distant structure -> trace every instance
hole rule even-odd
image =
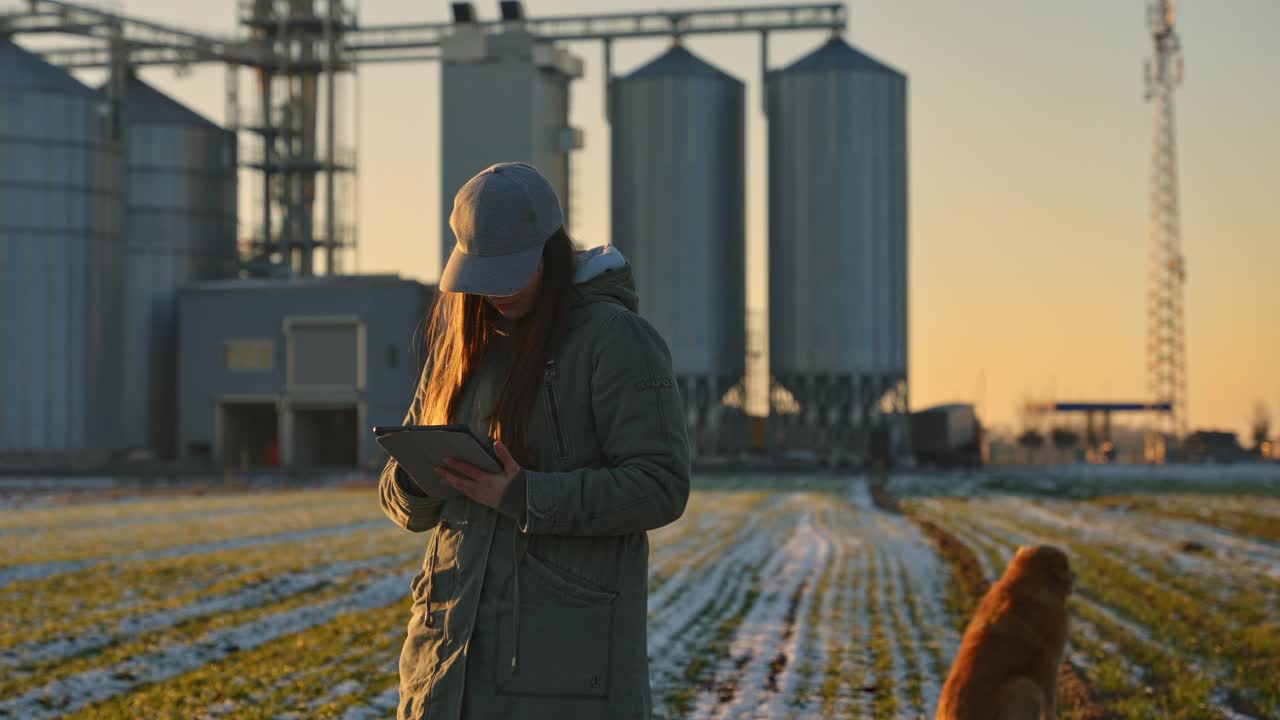
[[[570,181],[571,152],[581,147],[581,132],[569,125],[571,82],[583,74],[583,62],[566,50],[515,25],[502,29],[482,29],[471,12],[460,12],[462,6],[454,6],[456,23],[441,41],[441,186],[441,269],[456,243],[449,221],[454,195],[463,184],[480,170],[497,163],[512,160],[529,162],[548,178],[562,202],[566,229],[571,227],[573,216]]]
[[[1185,459],[1192,462],[1207,462],[1222,463],[1241,462],[1254,459],[1239,443],[1236,433],[1226,430],[1201,429],[1191,433],[1185,438],[1182,450]]]
[[[972,404],[964,403],[938,405],[910,413],[912,451],[918,463],[939,467],[980,467],[983,463],[983,429]]]
[[[1050,403],[1030,403],[1025,407],[1029,414],[1081,414],[1085,417],[1083,443],[1085,459],[1091,462],[1112,462],[1116,456],[1116,444],[1113,439],[1112,426],[1112,415],[1139,413],[1148,416],[1167,418],[1172,411],[1172,405],[1167,402],[1119,402],[1062,401]]]
[[[112,425],[117,436],[113,445],[120,448],[165,450],[174,447],[178,400],[172,390],[177,380],[177,294],[182,285],[235,276],[239,269],[236,242],[237,220],[237,134],[215,124],[133,76],[127,81],[123,102],[126,150],[123,229],[123,312],[111,321],[121,335],[122,371],[114,380],[120,387],[118,417]]]
[[[356,16],[345,0],[242,0],[237,4],[238,20],[250,38],[243,46],[232,45],[222,59],[252,68],[258,96],[257,113],[244,118],[239,106],[239,72],[233,69],[227,76],[228,123],[254,138],[241,158],[243,166],[260,174],[260,188],[253,194],[253,213],[260,221],[247,239],[252,261],[247,268],[255,275],[319,275],[322,250],[325,275],[343,274],[346,256],[356,248],[356,233],[350,217],[354,212],[353,190],[356,161],[354,149],[338,144],[338,76],[353,73],[355,66],[341,49],[346,37],[356,26]]]
[[[570,89],[584,67],[564,43],[600,43],[606,112],[612,123],[613,238],[632,260],[643,299],[640,311],[668,338],[697,449],[727,457],[746,444],[744,419],[747,357],[757,373],[765,359],[763,336],[747,344],[745,296],[745,94],[742,82],[683,49],[686,37],[733,34],[759,37],[763,108],[768,120],[771,410],[783,431],[771,451],[806,449],[840,463],[886,460],[907,450],[907,85],[905,75],[844,43],[848,12],[842,2],[527,17],[521,1],[502,0],[497,17],[482,19],[471,2],[451,3],[450,21],[364,25],[350,0],[245,0],[236,3],[239,34],[212,36],[72,0],[27,0],[22,9],[0,12],[0,100],[16,108],[0,128],[0,330],[23,354],[0,357],[0,451],[16,456],[92,448],[98,457],[166,457],[231,465],[363,463],[377,458],[361,427],[401,421],[398,382],[416,375],[420,360],[391,339],[408,335],[430,292],[393,278],[344,277],[357,239],[350,219],[357,154],[341,145],[339,80],[373,63],[441,63],[441,252],[446,257],[454,242],[447,221],[454,192],[466,179],[494,162],[517,159],[537,165],[559,190],[568,225],[575,216],[572,156],[583,136],[570,122]],[[227,69],[225,128],[215,125],[138,80],[138,68],[219,64]],[[796,31],[829,33],[829,41],[785,69],[769,69],[769,38]],[[643,39],[669,39],[672,50],[627,76],[613,74],[613,45]],[[26,51],[8,37],[68,36],[73,44]],[[103,69],[106,83],[96,94],[69,75],[66,70]],[[391,301],[401,304],[396,326],[378,323]],[[257,81],[242,113],[240,77]],[[248,213],[237,207],[239,176],[250,194]],[[766,446],[763,422],[752,425],[753,447]]]
[[[773,392],[775,411],[783,400],[799,407],[781,426],[783,446],[810,445],[830,462],[866,463],[874,446],[893,457],[908,451],[907,291],[907,77],[834,36],[828,43],[785,68],[771,73],[767,82],[769,210],[769,350],[771,371],[782,393]]]
[[[743,379],[745,368],[745,89],[742,83],[677,44],[627,76],[612,81],[608,108],[612,132],[612,242],[631,261],[641,300],[640,312],[667,339],[696,450],[706,452],[721,423],[718,411],[722,396]]]
[[[1153,56],[1146,64],[1146,98],[1153,106],[1153,126],[1150,213],[1151,245],[1146,354],[1148,395],[1156,401],[1170,403],[1172,412],[1155,416],[1154,424],[1155,436],[1147,454],[1149,459],[1162,459],[1167,439],[1184,437],[1187,427],[1187,379],[1184,318],[1185,261],[1181,248],[1174,105],[1174,89],[1181,83],[1183,70],[1180,42],[1174,27],[1175,13],[1173,0],[1154,0],[1148,6],[1148,23],[1152,33]]]
[[[120,232],[123,176],[119,140],[124,128],[97,113],[102,97],[76,79],[6,39],[0,37],[0,336],[6,345],[0,356],[0,457],[15,456],[36,461],[51,454],[88,454],[105,452],[112,445],[114,420],[109,411],[118,404],[121,361],[119,353],[124,250]]]
[[[269,466],[378,467],[385,458],[369,430],[372,425],[401,423],[409,394],[421,370],[421,351],[413,332],[432,302],[435,292],[420,283],[390,275],[351,275],[289,279],[235,278],[186,284],[178,293],[178,355],[183,358],[175,387],[177,396],[176,447],[178,460],[243,468]]]

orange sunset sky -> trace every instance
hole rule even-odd
[[[1143,399],[1151,108],[1143,101],[1142,62],[1151,52],[1142,0],[967,0],[860,0],[849,3],[851,43],[908,74],[910,125],[910,381],[913,407],[948,401],[975,401],[987,422],[1015,426],[1023,399]],[[1280,92],[1274,74],[1280,67],[1280,3],[1273,0],[1182,0],[1177,12],[1187,71],[1177,104],[1183,244],[1188,270],[1186,305],[1191,427],[1222,427],[1244,433],[1258,401],[1280,417]],[[364,67],[358,76],[360,272],[391,272],[433,283],[438,274],[439,68],[423,64]],[[688,48],[748,83],[748,306],[765,306],[765,121],[760,112],[758,40],[747,37],[688,40]],[[585,148],[576,155],[573,235],[585,245],[608,241],[608,129],[603,116],[600,45],[580,42],[570,48],[586,60],[586,76],[574,86],[573,123],[585,132]],[[135,15],[222,33],[235,31],[232,0],[174,3],[169,0],[130,0],[112,4]],[[217,121],[223,120],[223,69],[196,68],[181,76],[165,69],[145,70],[142,77]],[[525,0],[530,15],[735,5],[715,0],[665,0],[661,3],[577,0]],[[359,17],[365,23],[445,20],[447,2],[362,0]],[[822,32],[774,37],[770,62],[779,67],[820,44]],[[665,41],[616,44],[615,72],[627,72],[664,50]],[[477,2],[482,18],[497,17],[497,2]],[[352,137],[356,112],[348,109],[346,135]],[[248,202],[242,204],[242,222],[250,222]]]

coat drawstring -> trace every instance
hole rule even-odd
[[[513,537],[514,579],[513,634],[511,665],[511,670],[513,674],[518,671],[518,660],[520,637],[520,570],[524,553],[527,549],[527,543],[522,542],[523,535],[516,526]]]

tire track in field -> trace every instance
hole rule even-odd
[[[828,592],[821,584],[822,577],[828,577],[836,552],[836,544],[831,537],[827,525],[823,523],[811,523],[810,536],[797,538],[808,545],[807,550],[813,559],[804,571],[802,581],[789,598],[785,617],[782,624],[781,646],[774,655],[773,650],[766,650],[758,655],[761,662],[768,662],[767,673],[762,687],[756,689],[754,699],[750,689],[754,683],[748,682],[748,693],[741,693],[735,702],[749,714],[755,708],[756,716],[766,718],[783,718],[787,707],[798,702],[797,686],[801,678],[801,667],[821,663],[825,658],[826,645],[811,636],[812,627],[810,623],[815,603],[820,601],[819,592]],[[730,706],[723,711],[727,717],[738,717]],[[770,640],[777,635],[771,633]]]
[[[984,577],[989,583],[993,583],[999,578],[1003,571],[1003,560],[999,566],[993,561],[991,556],[995,551],[993,547],[970,532],[967,525],[962,525],[955,522],[940,505],[933,501],[929,501],[918,505],[929,520],[953,535],[961,542],[972,550]]]
[[[831,551],[808,606],[806,618],[815,621],[806,623],[806,633],[792,652],[780,693],[774,697],[769,717],[796,720],[820,714],[819,694],[826,671],[840,647],[835,644],[837,602],[847,597],[843,592],[842,581],[845,577],[847,548],[837,529],[835,508],[827,508],[821,513],[819,526],[822,533],[831,541]],[[821,596],[819,605],[816,596],[820,591]]]
[[[918,527],[899,514],[885,511],[876,505],[871,496],[869,483],[864,479],[850,488],[850,499],[859,509],[867,526],[863,532],[873,539],[880,553],[876,566],[877,587],[890,593],[879,600],[889,620],[903,635],[891,643],[893,650],[894,684],[900,714],[908,708],[932,716],[951,659],[958,648],[960,636],[950,622],[945,607],[945,566]],[[909,696],[916,693],[924,705],[920,706]],[[909,686],[914,683],[917,688],[913,693]],[[912,658],[902,657],[906,651]]]

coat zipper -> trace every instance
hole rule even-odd
[[[556,359],[551,359],[546,362],[544,378],[553,428],[556,440],[559,460],[563,462],[567,460],[567,451],[560,424],[558,403],[555,394],[553,381],[556,376]]]

